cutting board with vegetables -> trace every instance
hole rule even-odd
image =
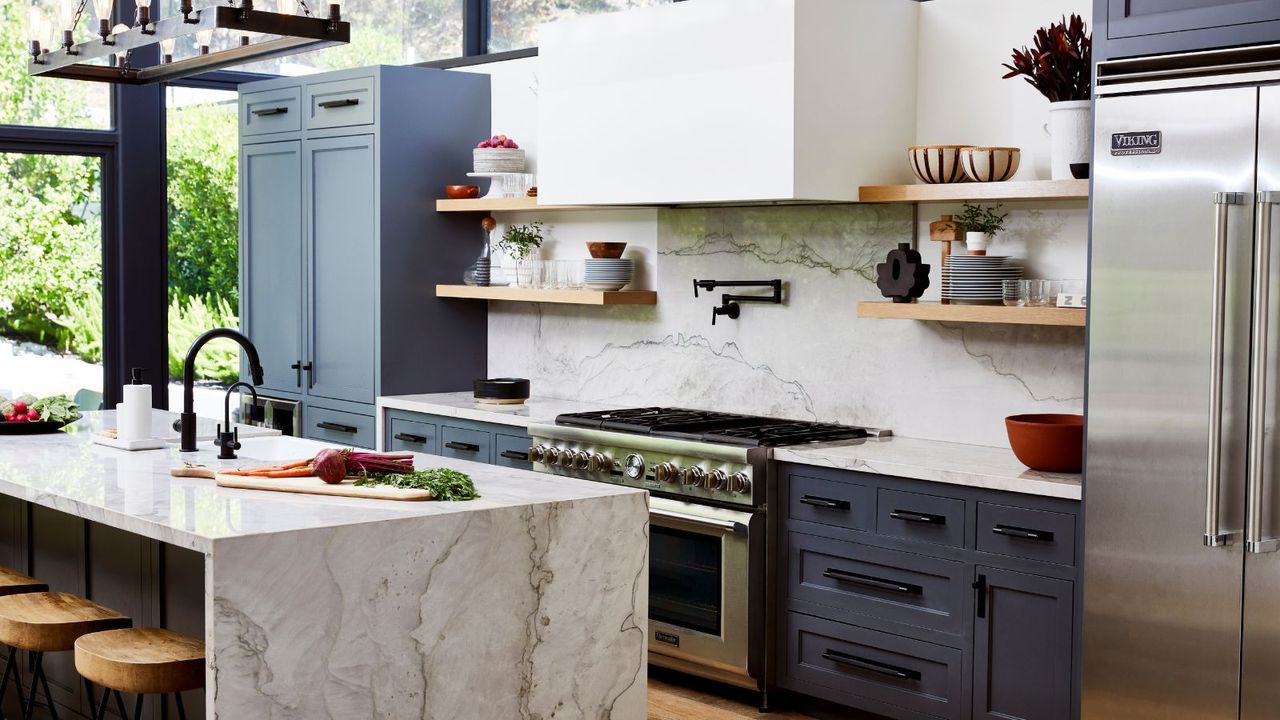
[[[328,484],[316,476],[289,477],[279,478],[233,475],[218,473],[215,478],[218,485],[224,487],[255,490],[403,501],[424,501],[434,499],[431,491],[423,489],[400,488],[386,485],[355,485],[353,479],[347,479],[340,483]]]

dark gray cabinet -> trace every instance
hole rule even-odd
[[[1280,0],[1094,0],[1095,39],[1098,59],[1107,59],[1200,50],[1280,41]]]
[[[452,302],[434,297],[436,283],[455,283],[480,251],[480,232],[473,218],[435,212],[433,199],[443,195],[443,186],[469,172],[474,136],[487,134],[490,123],[489,77],[483,75],[410,67],[378,66],[298,78],[283,78],[241,85],[241,312],[243,329],[259,348],[265,368],[263,394],[301,401],[305,436],[371,448],[377,441],[371,424],[376,396],[462,390],[484,374],[487,360],[487,312],[483,304]]]
[[[779,688],[851,709],[904,720],[922,718],[1064,720],[1076,717],[1075,624],[1077,502],[785,463],[779,465],[776,504],[788,510],[776,523],[778,603],[773,665]]]
[[[384,430],[379,447],[387,451],[410,451],[527,470],[534,469],[527,455],[533,440],[520,427],[395,409],[384,409]]]

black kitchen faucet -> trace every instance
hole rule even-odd
[[[194,341],[187,352],[184,363],[183,380],[183,410],[180,417],[181,437],[180,452],[196,452],[196,417],[194,410],[195,359],[202,347],[211,340],[222,337],[233,340],[242,346],[248,355],[248,364],[253,385],[260,385],[264,382],[263,371],[256,348],[246,336],[235,330],[227,328],[216,328],[206,332]]]
[[[721,305],[713,310],[712,324],[716,325],[716,317],[723,315],[735,320],[739,317],[741,309],[739,303],[748,302],[782,304],[782,279],[766,280],[730,281],[706,280],[700,280],[694,279],[694,293],[697,298],[700,289],[712,291],[719,287],[769,287],[773,289],[772,295],[766,296],[723,294],[721,298]]]

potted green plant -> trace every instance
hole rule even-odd
[[[537,221],[527,224],[512,224],[507,227],[498,243],[499,249],[516,261],[516,283],[518,287],[531,287],[535,284],[534,271],[537,262],[536,255],[544,240],[542,232],[543,224]]]
[[[1091,36],[1083,19],[1073,13],[1069,18],[1039,29],[1033,39],[1033,46],[1013,49],[1011,63],[1003,64],[1007,70],[1004,79],[1021,77],[1050,101],[1049,122],[1046,128],[1051,137],[1052,179],[1068,179],[1072,177],[1070,164],[1089,162],[1092,55]]]
[[[1004,222],[1009,213],[1001,213],[1002,205],[998,204],[993,207],[970,204],[966,203],[956,222],[966,232],[965,241],[968,255],[985,255],[990,242],[997,234],[1004,229]]]

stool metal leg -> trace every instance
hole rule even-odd
[[[174,695],[179,720],[186,720],[185,712],[181,695],[181,692],[175,692]]]
[[[144,695],[140,694],[136,695],[133,719],[136,720],[142,720],[142,715],[143,703]]]
[[[98,709],[96,714],[94,720],[104,720],[107,710],[112,689],[104,687],[104,689],[100,703],[98,703]]]
[[[120,717],[123,719],[128,717],[125,707],[122,695],[119,691],[113,690],[114,697],[115,697]]]
[[[0,708],[4,707],[3,702],[7,692],[11,676],[13,683],[17,690],[19,703],[19,710],[24,711],[26,703],[21,681],[20,668],[16,648],[10,646],[7,653],[3,675],[0,679]],[[2,709],[0,709],[0,719],[4,718]]]
[[[23,716],[25,720],[30,720],[33,716],[39,689],[43,687],[48,710],[52,720],[57,720],[57,712],[43,668],[44,652],[32,652],[32,659],[34,668],[28,702]]]

